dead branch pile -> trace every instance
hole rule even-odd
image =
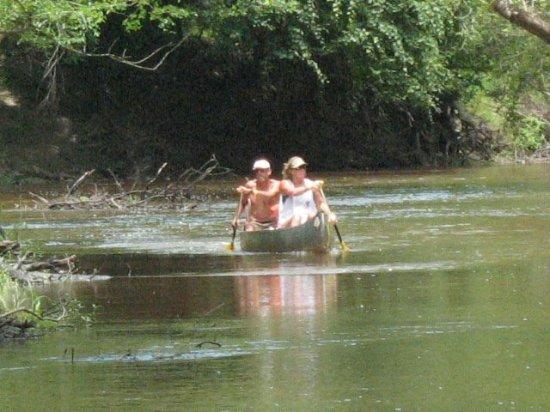
[[[37,205],[45,206],[49,209],[94,209],[111,208],[122,210],[147,206],[152,202],[167,201],[173,205],[180,204],[193,198],[193,194],[197,185],[208,177],[229,174],[231,170],[221,166],[214,155],[198,169],[188,168],[173,181],[168,180],[162,185],[158,185],[159,178],[167,167],[169,163],[164,163],[151,178],[144,180],[140,179],[141,173],[137,173],[129,188],[125,189],[123,185],[112,171],[108,171],[114,181],[116,189],[114,193],[99,190],[95,184],[93,193],[87,195],[81,194],[77,196],[76,193],[86,179],[95,173],[95,169],[87,171],[78,178],[67,190],[66,195],[56,199],[48,199],[35,193],[29,192],[29,194]]]
[[[78,273],[76,266],[76,256],[73,255],[59,259],[54,257],[46,260],[38,260],[35,256],[33,252],[27,252],[22,254],[19,243],[11,240],[4,240],[0,242],[0,256],[4,257],[4,266],[10,276],[14,279],[30,284],[44,283],[57,281],[72,280],[105,280],[107,276],[94,275]]]

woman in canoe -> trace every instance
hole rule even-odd
[[[317,215],[318,211],[324,212],[327,216],[330,223],[337,223],[336,216],[330,210],[322,191],[322,181],[313,181],[306,178],[306,168],[307,164],[301,157],[295,156],[289,159],[284,165],[283,172],[283,179],[280,183],[279,189],[281,194],[279,213],[278,228],[294,227],[303,224]]]

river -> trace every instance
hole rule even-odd
[[[81,267],[111,276],[109,280],[64,283],[39,289],[44,294],[66,293],[87,305],[100,306],[92,326],[65,329],[22,343],[16,341],[0,347],[0,410],[79,410],[84,409],[213,410],[546,410],[550,409],[549,381],[550,329],[550,165],[531,165],[433,171],[370,173],[322,176],[327,181],[326,194],[339,219],[340,230],[353,251],[342,256],[337,248],[327,257],[303,254],[249,254],[224,250],[230,236],[228,222],[235,206],[231,199],[201,204],[191,212],[126,212],[36,211],[13,207],[13,199],[6,200],[0,216],[3,227],[17,234],[25,245],[49,254],[77,253]]]

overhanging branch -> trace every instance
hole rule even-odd
[[[508,0],[495,0],[492,5],[493,10],[514,24],[521,27],[526,30],[542,39],[548,44],[550,44],[550,24],[535,14],[525,9],[518,8],[511,5]]]
[[[61,46],[66,50],[86,57],[107,58],[115,61],[141,70],[152,71],[156,71],[176,49],[180,47],[190,36],[186,35],[176,42],[172,41],[159,47],[149,54],[138,60],[131,60],[125,56],[125,51],[121,56],[110,51],[113,47],[116,40],[110,47],[108,53],[89,53],[84,50],[80,50],[67,46]],[[156,63],[152,65],[147,64],[155,57],[164,51],[164,53]]]

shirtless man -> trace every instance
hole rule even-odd
[[[250,231],[276,228],[278,220],[279,198],[279,181],[270,178],[272,172],[270,164],[266,159],[259,159],[254,163],[253,168],[255,175],[255,179],[248,181],[245,186],[241,186],[236,190],[242,195],[236,211],[235,217],[231,224],[235,230],[238,226],[238,221],[240,216],[248,204],[250,204],[247,219],[245,223],[245,230]]]

